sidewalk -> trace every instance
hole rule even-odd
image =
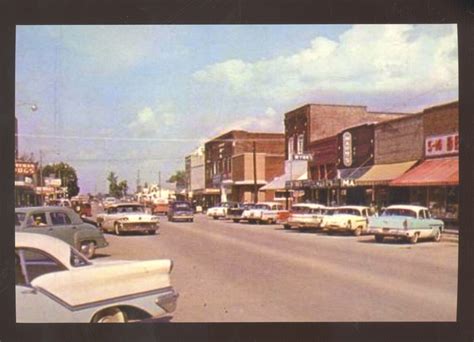
[[[456,229],[444,229],[442,236],[442,241],[455,242],[457,243],[458,242],[459,234],[458,230]]]

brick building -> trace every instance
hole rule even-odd
[[[283,172],[284,164],[284,133],[269,133],[249,132],[241,130],[233,130],[219,136],[205,143],[205,191],[214,193],[206,197],[207,206],[211,206],[217,203],[231,200],[245,202],[253,201],[254,187],[254,146],[255,146],[256,178],[257,189]],[[258,193],[258,200],[266,200],[265,193]]]

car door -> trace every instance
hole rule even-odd
[[[117,208],[108,208],[107,207],[106,212],[103,218],[104,220],[102,224],[105,229],[109,230],[113,229],[113,223],[115,219]]]
[[[33,211],[35,212],[28,213],[24,223],[20,230],[24,232],[31,233],[39,233],[53,236],[53,230],[47,216],[47,213],[43,211]]]
[[[72,220],[66,211],[50,211],[49,214],[52,230],[53,230],[52,235],[66,242],[71,245],[75,246],[75,235],[78,229],[77,225],[72,224]]]

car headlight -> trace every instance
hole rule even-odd
[[[128,221],[128,217],[124,217],[119,220],[121,221]]]

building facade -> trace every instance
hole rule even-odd
[[[188,199],[192,201],[196,205],[202,206],[203,204],[205,188],[205,176],[204,153],[204,145],[189,155],[185,157],[186,190],[187,195]]]
[[[232,130],[205,143],[205,191],[209,193],[206,197],[206,207],[222,202],[233,201],[249,202],[254,200],[254,195],[256,192],[259,200],[266,200],[265,193],[259,193],[258,189],[283,171],[284,165],[284,134],[276,133],[267,133],[249,132],[241,130]]]

